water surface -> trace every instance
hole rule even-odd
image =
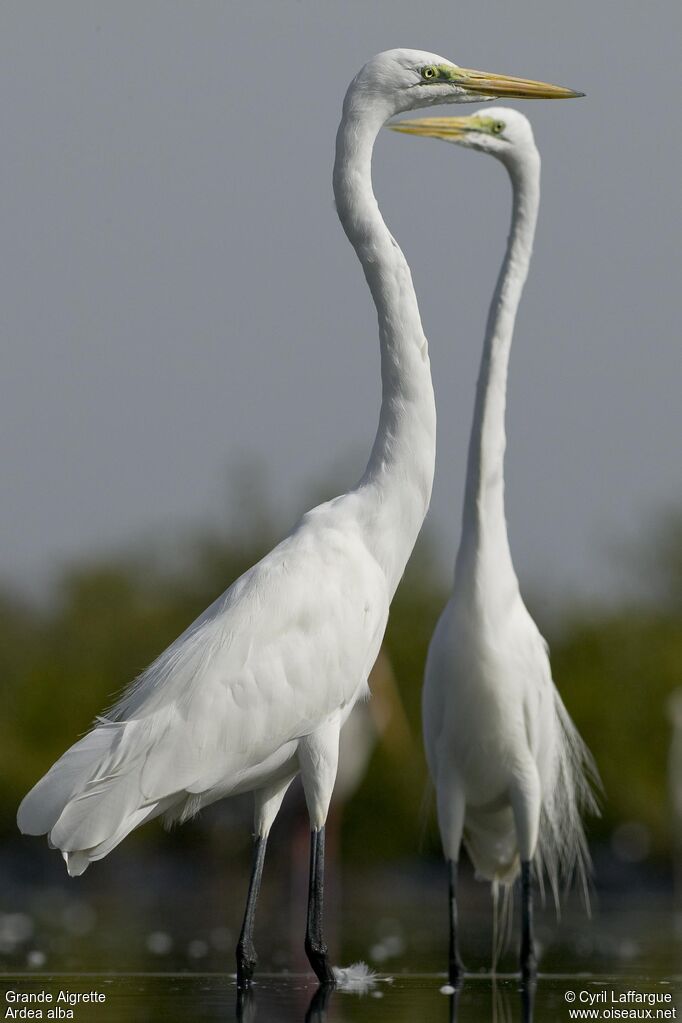
[[[181,1021],[240,1021],[244,1023],[282,1023],[312,1021],[377,1023],[388,1020],[403,1023],[421,1021],[451,1023],[504,1023],[532,1019],[538,1023],[558,1023],[572,1019],[571,1009],[590,1009],[590,996],[595,1019],[619,1018],[607,1014],[618,1008],[634,1013],[645,1013],[647,1007],[636,1001],[618,1002],[630,992],[658,1000],[649,1007],[654,1014],[661,1010],[676,1014],[682,991],[681,978],[632,975],[590,976],[540,975],[531,1002],[515,977],[468,976],[455,996],[444,991],[444,975],[383,974],[362,994],[337,990],[324,997],[307,974],[288,975],[278,974],[261,975],[247,1000],[238,1000],[233,976],[212,974],[61,975],[35,974],[2,978],[3,1019],[12,1000],[11,992],[31,993],[48,992],[54,997],[50,1007],[70,1005],[64,1001],[57,1002],[60,990],[68,997],[80,993],[95,993],[106,1001],[72,1005],[73,1019],[91,1023],[128,1023],[134,1021],[177,1023]],[[43,1019],[47,1019],[48,1005],[42,1003]],[[624,1018],[647,1018],[635,1015]]]

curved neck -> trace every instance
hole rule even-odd
[[[361,519],[366,542],[386,572],[392,592],[397,585],[428,509],[435,467],[435,408],[428,353],[409,267],[400,248],[385,225],[371,188],[371,156],[376,135],[390,112],[355,103],[349,93],[337,135],[336,154],[333,181],[337,212],[345,231],[360,260],[377,310],[381,352],[382,401],[378,428],[367,468],[354,493],[361,498]]]
[[[515,577],[508,545],[504,500],[505,411],[509,355],[517,311],[530,262],[540,196],[540,160],[536,149],[524,153],[523,159],[508,166],[513,192],[512,218],[505,256],[498,277],[489,311],[476,394],[472,430],[469,445],[461,542],[457,558],[456,578],[484,571],[489,565],[497,579],[501,579],[505,568]]]

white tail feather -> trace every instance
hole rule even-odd
[[[131,814],[122,822],[120,826],[107,840],[92,848],[75,851],[63,851],[63,856],[70,876],[78,876],[83,873],[92,862],[102,859],[110,852],[135,828],[162,814],[168,807],[170,800],[165,800],[151,806],[143,807]]]
[[[109,754],[117,733],[117,726],[105,725],[97,727],[76,743],[58,760],[41,780],[33,787],[20,804],[17,816],[18,827],[23,834],[40,835],[50,832],[63,812],[70,799],[79,792],[102,760]]]
[[[594,793],[601,791],[601,784],[596,766],[591,754],[579,734],[565,708],[559,694],[555,691],[555,712],[558,726],[556,744],[556,772],[551,790],[543,797],[538,843],[535,859],[535,871],[538,878],[546,876],[558,915],[560,910],[561,889],[567,890],[575,880],[580,887],[588,914],[590,910],[589,892],[591,869],[591,862],[582,820],[584,813],[599,815],[599,807]]]
[[[545,882],[551,892],[558,918],[561,910],[561,896],[577,881],[589,916],[590,910],[590,888],[591,860],[582,821],[583,814],[600,815],[595,792],[601,792],[601,784],[595,762],[564,706],[559,694],[555,690],[554,695],[557,727],[554,776],[542,803],[538,841],[534,859],[534,872],[540,889],[541,899],[545,902]],[[516,861],[512,875],[502,876],[492,879],[493,917],[493,952],[492,971],[494,976],[500,958],[511,942],[514,905],[514,882],[520,866]]]
[[[184,802],[187,793],[150,792],[146,794],[141,791],[141,764],[149,751],[149,722],[113,722],[100,718],[98,725],[63,755],[22,801],[17,818],[20,831],[30,834],[47,834],[50,847],[62,850],[70,876],[80,875],[92,861],[102,858],[139,825],[168,810],[179,799]]]

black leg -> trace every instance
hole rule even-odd
[[[324,881],[324,828],[311,831],[311,848],[308,905],[305,951],[311,965],[321,985],[334,986],[335,980],[328,958],[328,951],[323,939],[322,928]]]
[[[458,985],[463,977],[464,967],[460,957],[459,946],[457,902],[456,898],[457,890],[457,875],[458,865],[456,861],[448,860],[449,876],[449,966],[448,971],[450,983],[454,986]]]
[[[254,843],[251,875],[244,918],[240,936],[236,951],[237,967],[237,983],[239,988],[245,988],[250,984],[257,961],[257,956],[253,940],[254,925],[256,905],[260,888],[267,841],[267,837],[256,836]]]
[[[536,963],[534,951],[533,932],[533,914],[531,876],[531,861],[523,861],[521,867],[522,918],[521,963],[522,978],[526,981],[533,979],[536,974]]]

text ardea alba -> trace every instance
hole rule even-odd
[[[396,113],[430,104],[468,101],[502,93],[533,98],[571,96],[569,89],[463,69],[435,55],[413,50],[391,50],[374,57],[360,70],[347,91],[337,137],[334,190],[338,215],[364,270],[378,313],[381,350],[382,400],[378,430],[366,471],[355,489],[308,512],[283,542],[233,584],[133,683],[107,717],[100,718],[92,731],[68,750],[24,799],[17,814],[22,832],[47,835],[51,845],[61,850],[72,876],[106,855],[134,828],[163,813],[170,821],[182,821],[221,797],[252,790],[255,798],[255,842],[252,875],[237,956],[239,985],[249,983],[256,962],[253,923],[268,834],[289,784],[300,770],[312,827],[306,953],[321,983],[334,983],[322,932],[324,827],[337,768],[339,731],[356,701],[367,691],[367,677],[379,651],[391,601],[424,519],[432,490],[436,423],[427,347],[408,265],[382,219],[371,187],[371,157],[375,137],[385,121]]]
[[[426,755],[436,791],[440,835],[450,871],[450,981],[456,983],[462,971],[458,947],[456,900],[457,863],[463,840],[479,877],[508,887],[522,872],[522,973],[528,978],[535,969],[532,928],[531,862],[547,875],[556,899],[559,879],[577,872],[585,883],[589,858],[580,815],[581,807],[595,807],[586,777],[594,773],[591,757],[571,721],[552,680],[547,646],[522,599],[509,548],[504,503],[505,410],[508,363],[516,313],[529,266],[540,197],[540,159],[528,119],[513,109],[493,108],[466,118],[426,118],[390,126],[405,133],[437,138],[488,153],[500,160],[510,176],[513,193],[512,228],[488,316],[469,447],[462,527],[452,593],[434,631],[427,658],[422,705]]]

